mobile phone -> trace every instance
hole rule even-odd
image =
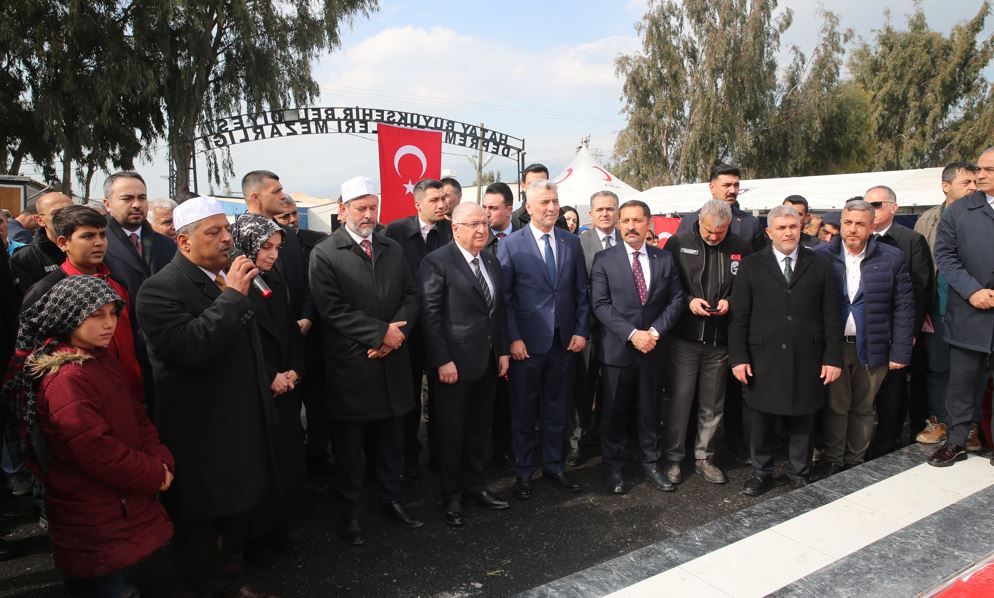
[[[705,308],[705,311],[710,313],[719,312],[720,310],[719,308],[713,307],[708,307],[710,308]]]

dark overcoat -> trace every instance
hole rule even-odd
[[[263,533],[277,524],[282,516],[289,516],[304,503],[306,489],[306,461],[304,431],[301,424],[301,392],[296,388],[291,391],[271,398],[278,418],[271,432],[275,470],[266,501],[255,517],[255,533]],[[289,285],[275,268],[263,276],[274,293],[268,300],[252,289],[248,295],[254,305],[265,366],[265,379],[271,382],[277,373],[293,370],[305,381],[307,377],[304,361],[304,338],[297,323],[291,300]]]
[[[731,322],[729,330],[729,365],[751,364],[753,376],[749,380],[750,391],[747,402],[750,407],[761,412],[783,415],[803,415],[815,413],[823,406],[826,387],[820,377],[822,365],[841,367],[843,324],[841,320],[840,292],[831,273],[828,258],[800,246],[791,282],[787,283],[770,246],[746,257],[741,262],[731,297]]]
[[[349,234],[346,227],[342,227],[314,248],[311,254],[310,285],[322,331],[326,378],[336,383],[327,390],[330,417],[335,421],[373,421],[401,416],[415,407],[407,343],[381,359],[369,359],[367,350],[381,347],[389,322],[407,321],[401,332],[408,336],[418,317],[419,291],[402,249],[395,241],[375,232],[370,236],[373,258],[369,258]]]
[[[949,344],[965,349],[986,353],[990,352],[994,343],[994,309],[980,310],[969,304],[969,297],[981,288],[994,289],[994,212],[984,193],[978,191],[960,199],[944,210],[938,227],[935,251],[935,259],[939,272],[949,284],[950,289],[944,323],[945,329],[944,338]]]
[[[162,440],[176,458],[176,479],[162,498],[174,521],[208,520],[249,511],[261,502],[267,487],[270,462],[269,426],[275,417],[257,327],[255,306],[248,297],[229,287],[222,292],[212,279],[178,251],[171,263],[143,283],[136,302],[139,325],[145,336],[156,388],[155,421]]]

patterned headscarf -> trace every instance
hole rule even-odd
[[[243,252],[251,261],[255,262],[259,252],[266,241],[275,233],[283,233],[283,229],[274,221],[261,215],[252,213],[245,213],[238,216],[231,229],[234,246]]]
[[[114,302],[120,310],[124,308],[124,302],[106,281],[94,276],[84,275],[74,275],[61,280],[33,304],[22,311],[19,317],[19,326],[14,355],[11,359],[2,388],[3,399],[14,407],[20,418],[22,438],[27,446],[28,461],[37,477],[47,468],[47,454],[43,435],[37,424],[37,381],[31,367],[36,361],[52,353],[57,345],[83,322],[89,315],[108,303]]]

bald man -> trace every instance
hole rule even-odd
[[[52,214],[62,208],[72,204],[71,197],[59,192],[49,192],[40,196],[35,203],[37,215],[43,225],[36,231],[30,244],[16,252],[10,259],[10,265],[15,287],[22,298],[31,287],[49,273],[58,269],[65,259],[65,255],[56,244],[57,236],[52,225]]]

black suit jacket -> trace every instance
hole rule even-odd
[[[489,360],[501,355],[509,355],[509,345],[506,333],[506,309],[503,303],[500,265],[496,257],[483,250],[478,256],[493,285],[492,298],[494,309],[488,308],[482,290],[470,266],[454,241],[441,248],[428,254],[421,263],[419,278],[422,293],[421,312],[421,326],[427,353],[426,367],[434,369],[451,361],[455,363],[460,380],[473,381],[481,379],[487,370]]]
[[[500,240],[494,233],[493,230],[488,227],[488,240],[485,249],[495,256],[497,255],[497,247]],[[517,224],[512,221],[511,225],[512,233],[520,228]]]
[[[159,271],[172,261],[178,247],[172,240],[155,232],[147,222],[143,222],[140,236],[142,242],[144,257],[139,256],[127,235],[127,233],[115,219],[108,214],[107,219],[107,236],[108,244],[104,262],[118,280],[122,282],[132,298],[137,297],[140,287],[145,280]]]
[[[613,366],[631,366],[645,360],[658,362],[662,353],[662,344],[658,344],[654,350],[647,354],[640,353],[629,341],[628,337],[632,330],[646,330],[652,326],[663,337],[678,320],[684,307],[684,298],[678,270],[672,257],[667,251],[645,244],[650,271],[642,273],[649,281],[646,305],[641,304],[629,259],[629,245],[622,243],[596,253],[591,271],[591,298],[594,315],[601,324],[603,332],[600,344],[600,358],[602,363]]]
[[[262,501],[267,487],[270,463],[269,428],[274,419],[270,381],[265,379],[265,367],[254,306],[250,298],[230,288],[221,291],[209,277],[181,253],[176,253],[173,261],[142,284],[136,300],[139,325],[144,334],[155,380],[155,423],[163,443],[168,447],[176,459],[177,477],[170,489],[162,495],[173,521],[194,521],[217,518],[251,510]]]
[[[398,242],[374,232],[371,236],[372,260],[355,242],[343,226],[315,247],[311,255],[310,284],[321,325],[326,377],[337,382],[328,388],[329,412],[334,421],[371,421],[397,417],[410,411],[415,405],[407,342],[381,359],[368,359],[367,350],[381,347],[389,322],[408,321],[402,332],[409,337],[418,317],[419,290]]]
[[[284,232],[284,241],[279,253],[278,259],[274,268],[285,282],[289,291],[290,305],[295,319],[305,319],[314,320],[316,313],[308,284],[308,264],[305,257],[304,248],[296,231],[286,225],[278,224]]]
[[[730,300],[731,320],[729,331],[729,362],[731,366],[750,363],[753,375],[749,385],[752,390],[748,398],[749,406],[761,412],[784,415],[805,415],[817,412],[824,403],[825,388],[820,377],[822,365],[842,366],[842,330],[841,293],[831,273],[829,258],[800,245],[790,283],[785,279],[771,247],[763,250],[745,257],[740,263]]]
[[[913,331],[915,336],[919,335],[927,313],[930,309],[935,290],[935,269],[931,251],[924,236],[894,221],[886,234],[880,238],[881,241],[898,248],[904,252],[905,261],[911,280],[914,293],[915,311],[915,323]]]

